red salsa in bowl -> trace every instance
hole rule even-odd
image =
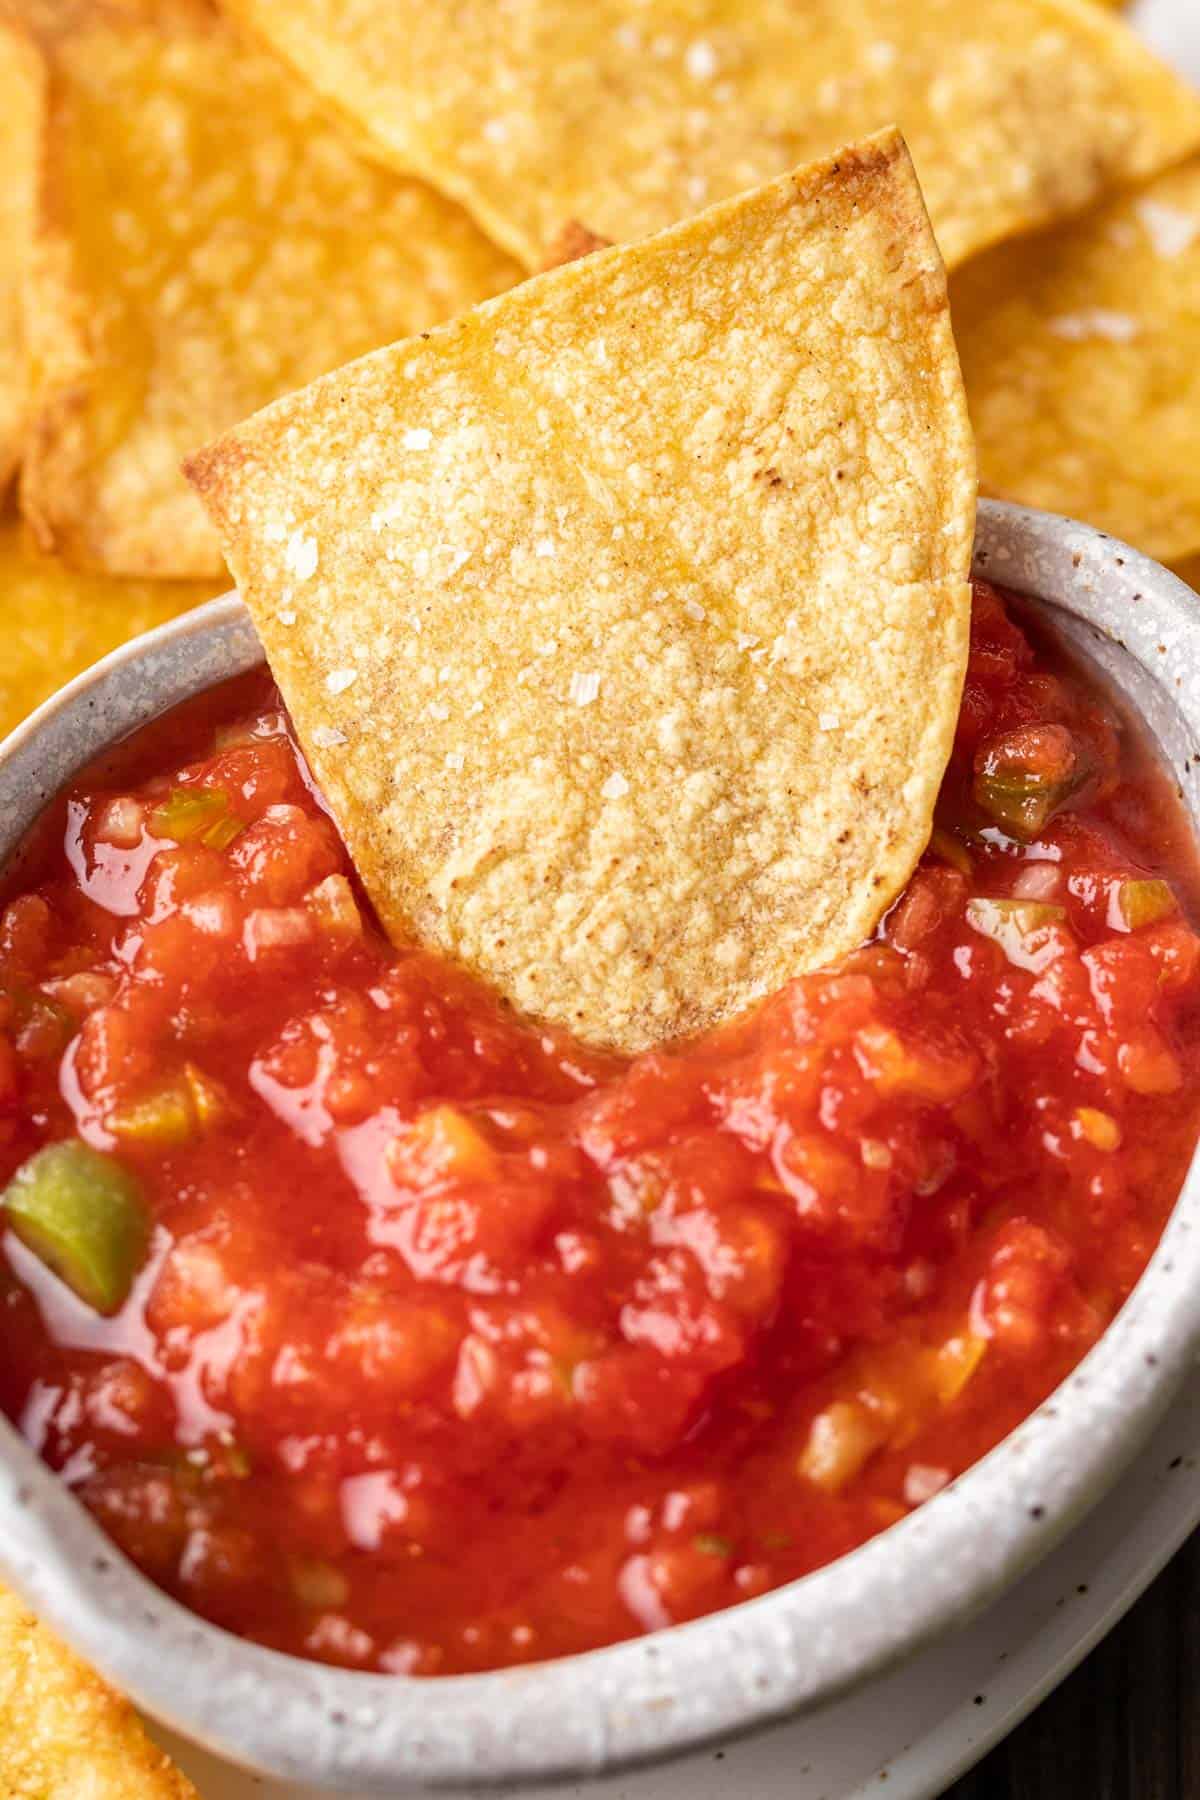
[[[1177,1194],[1200,1124],[1200,964],[1192,841],[1175,789],[1109,694],[994,589],[976,584],[969,676],[931,848],[873,942],[709,1037],[622,1062],[531,1027],[441,958],[388,945],[374,925],[265,673],[226,684],[145,731],[56,802],[13,871],[0,917],[0,1405],[138,1566],[198,1612],[259,1642],[344,1665],[428,1675],[543,1660],[693,1618],[792,1580],[852,1548],[932,1497],[1046,1397],[1104,1330],[1144,1269]]]

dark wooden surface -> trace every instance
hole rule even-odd
[[[1200,1800],[1200,1536],[1198,1532],[1125,1618],[1072,1675],[1003,1743],[950,1790],[944,1800]]]

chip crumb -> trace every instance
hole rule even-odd
[[[1156,254],[1167,259],[1179,257],[1200,238],[1200,214],[1188,212],[1145,195],[1134,201],[1134,208],[1150,239]]]
[[[716,76],[719,66],[719,59],[713,46],[705,40],[696,40],[687,47],[684,59],[686,69],[689,76],[695,81],[710,81]]]
[[[318,562],[318,548],[316,539],[299,530],[294,530],[288,539],[284,555],[284,564],[287,570],[299,580],[309,580],[315,572]]]

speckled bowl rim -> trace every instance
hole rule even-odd
[[[260,1772],[366,1795],[463,1790],[610,1770],[739,1733],[830,1699],[970,1617],[1050,1549],[1097,1500],[1136,1453],[1177,1389],[1200,1348],[1200,1174],[1194,1161],[1159,1249],[1130,1300],[1092,1352],[1052,1397],[985,1458],[927,1505],[851,1554],[797,1582],[697,1622],[595,1652],[518,1670],[426,1681],[332,1669],[248,1644],[200,1620],[156,1589],[127,1562],[6,1422],[0,1419],[0,1569],[29,1602],[148,1713],[214,1751]],[[981,505],[974,571],[1061,608],[1069,633],[1106,666],[1142,683],[1145,715],[1169,753],[1194,822],[1200,818],[1200,600],[1173,575],[1102,533],[1056,517],[988,501]],[[0,854],[7,855],[44,800],[100,749],[178,700],[261,659],[255,636],[236,596],[212,602],[126,646],[66,687],[0,746]]]

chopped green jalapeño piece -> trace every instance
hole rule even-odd
[[[1052,928],[1065,924],[1066,913],[1063,906],[1032,900],[974,897],[967,902],[966,919],[971,928],[999,945],[1009,962],[1032,973],[1040,974],[1061,952],[1062,945]]]
[[[180,843],[197,840],[213,849],[222,850],[228,847],[244,828],[243,822],[230,813],[227,793],[220,789],[176,788],[152,813],[149,821],[151,832],[156,836],[171,838]]]
[[[1170,886],[1165,880],[1150,878],[1130,878],[1121,880],[1116,886],[1110,901],[1108,922],[1114,929],[1131,932],[1159,922],[1177,910],[1177,902]]]
[[[120,1163],[74,1139],[48,1145],[25,1161],[1,1195],[7,1223],[15,1235],[85,1303],[101,1314],[115,1314],[125,1301],[148,1246],[151,1222],[137,1181]]]
[[[1087,779],[1089,771],[1070,732],[1061,725],[1049,724],[1020,728],[989,744],[977,759],[973,788],[974,802],[1014,838],[1024,842],[1032,841]]]

